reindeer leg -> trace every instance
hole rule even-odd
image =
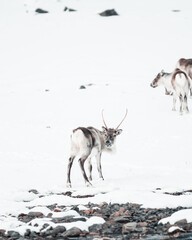
[[[99,173],[99,177],[104,180],[102,173],[101,162],[101,152],[100,152],[96,155],[97,163],[97,168]]]
[[[180,101],[180,115],[184,114],[183,113],[183,101],[184,103],[183,98],[183,97],[181,93],[179,97]]]
[[[192,98],[192,88],[190,88],[190,98]]]
[[[87,155],[86,157],[82,158],[79,159],[79,164],[82,172],[83,178],[84,176],[85,183],[87,187],[92,186],[92,185],[89,181],[86,174],[84,167],[85,160],[87,159]]]
[[[187,95],[185,93],[184,100],[184,108],[187,113],[189,112],[187,99]]]
[[[69,159],[68,165],[67,176],[67,188],[70,188],[71,186],[71,180],[70,176],[71,172],[71,168],[75,157],[73,156],[72,155]]]
[[[167,88],[165,88],[165,95],[170,95],[170,91],[167,90]]]
[[[176,106],[175,108],[177,98],[176,94],[173,94],[173,106],[172,111],[176,111]]]
[[[92,169],[91,158],[89,157],[87,161],[88,161],[88,165],[89,177],[89,181],[92,181]]]

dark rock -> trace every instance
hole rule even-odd
[[[185,219],[181,219],[183,220],[180,220],[176,222],[175,221],[175,225],[180,226],[178,227],[182,227],[186,225],[187,224],[187,220]]]
[[[119,211],[120,209],[120,204],[112,204],[111,207],[111,211],[116,212],[114,211]]]
[[[87,216],[92,215],[98,210],[94,209],[90,209],[86,210],[82,210],[81,213],[85,214]]]
[[[139,222],[138,221],[137,226],[143,227],[147,227],[148,223],[146,222]]]
[[[187,231],[190,231],[191,233],[192,229],[192,223],[187,223],[186,225],[182,226],[183,229]]]
[[[44,215],[40,212],[29,212],[28,214],[24,214],[24,213],[19,214],[18,219],[19,220],[23,222],[27,223],[36,218],[42,218]]]
[[[66,228],[63,226],[58,226],[52,230],[52,234],[50,234],[54,237],[58,236],[57,235],[66,231]]]
[[[27,240],[29,238],[22,237],[20,237],[16,240]],[[1,240],[1,239],[0,238],[0,240]]]
[[[31,218],[27,215],[25,216],[22,217],[24,218],[19,218],[19,220],[25,223],[27,223],[31,221],[31,220],[35,218]]]
[[[77,11],[77,10],[70,8],[66,7],[65,6],[64,11],[67,11],[72,12]]]
[[[119,14],[114,10],[116,9],[109,9],[111,10],[106,10],[98,14],[101,16],[106,16],[104,17],[112,16],[116,16]]]
[[[33,189],[29,190],[29,193],[39,194],[39,193],[36,189]]]
[[[72,222],[81,221],[85,222],[86,220],[87,219],[83,217],[75,218],[73,217],[75,216],[65,216],[67,217],[58,218],[54,218],[51,220],[55,223],[68,223]]]
[[[12,240],[17,239],[21,236],[20,235],[18,232],[14,231],[8,231],[7,236],[8,238],[9,236]]]
[[[102,228],[102,232],[104,235],[117,234],[121,234],[122,230],[122,224],[118,223],[114,221],[108,221],[104,223]]]
[[[45,223],[42,228],[41,230],[42,230],[49,227],[49,224],[47,223]]]
[[[26,237],[30,236],[31,232],[31,230],[29,229],[27,229],[24,235]]]
[[[171,238],[176,238],[180,236],[184,231],[184,230],[180,228],[176,228],[174,231],[170,232],[168,232],[168,233]]]
[[[48,13],[49,12],[40,8],[38,8],[34,11],[37,13],[42,14]]]
[[[113,217],[113,221],[121,223],[126,223],[130,221],[130,218],[126,216],[122,216],[114,218]]]
[[[0,236],[4,236],[6,232],[6,230],[2,229],[0,229]]]
[[[136,222],[130,222],[128,223],[123,225],[122,230],[122,234],[128,233],[132,232],[136,230],[137,224]]]
[[[75,227],[74,227],[70,229],[65,232],[66,233],[64,233],[60,235],[65,238],[74,237],[79,237],[82,233],[82,232],[79,228]]]
[[[88,228],[89,230],[89,232],[100,233],[101,233],[102,229],[102,224],[94,224]]]
[[[42,218],[44,215],[40,212],[29,212],[28,215],[29,217],[36,218]]]
[[[71,197],[72,196],[72,192],[70,191],[66,191],[68,192],[63,193],[63,195]]]
[[[175,9],[171,11],[177,13],[181,11],[182,10],[176,9]]]
[[[82,85],[78,88],[81,89],[85,89],[87,88],[83,85]]]

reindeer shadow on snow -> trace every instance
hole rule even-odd
[[[159,86],[164,86],[165,88],[165,94],[173,96],[173,105],[172,110],[176,112],[176,102],[178,98],[180,101],[180,113],[182,116],[183,112],[187,113],[189,112],[188,103],[188,96],[190,91],[190,96],[192,99],[192,59],[188,59],[180,58],[176,65],[176,69],[171,73],[167,73],[162,70],[161,72],[157,74],[157,75],[150,85],[151,87],[155,88]]]
[[[97,164],[97,168],[99,175],[99,179],[105,180],[102,173],[101,162],[101,156],[103,151],[112,151],[116,141],[116,137],[122,133],[122,129],[118,129],[127,116],[128,111],[126,108],[126,112],[124,117],[120,123],[116,128],[108,128],[104,120],[103,111],[102,112],[102,116],[103,122],[105,126],[103,126],[101,131],[93,127],[79,127],[73,130],[71,137],[71,150],[70,157],[68,162],[67,177],[67,183],[66,187],[71,189],[71,169],[75,158],[78,156],[78,160],[83,177],[85,181],[86,186],[92,186],[91,182],[92,180],[92,169],[91,158],[96,157]],[[88,166],[88,177],[84,169],[84,165],[87,160]]]

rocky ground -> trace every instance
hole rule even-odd
[[[45,223],[38,232],[27,229],[23,237],[17,231],[5,231],[4,229],[0,229],[0,240],[9,239],[13,240],[20,239],[18,240],[32,239],[36,240],[47,239],[99,239],[107,240],[109,239],[173,239],[177,238],[182,239],[192,239],[192,223],[189,223],[184,219],[174,224],[175,228],[170,233],[170,228],[174,226],[167,224],[159,224],[159,220],[160,220],[171,215],[175,212],[184,208],[179,207],[175,209],[168,208],[162,209],[157,209],[143,208],[139,205],[130,203],[122,204],[109,204],[104,202],[100,204],[91,204],[85,205],[85,210],[79,209],[79,206],[72,206],[71,210],[76,211],[79,215],[78,216],[53,217],[53,213],[58,212],[66,211],[66,206],[60,206],[56,204],[48,206],[46,207],[52,211],[46,216],[41,212],[34,212],[32,211],[27,214],[20,213],[17,219],[29,226],[32,220],[37,219],[49,218],[50,222],[58,224],[55,228],[46,223]],[[82,231],[77,226],[67,230],[62,224],[80,221],[84,222],[92,216],[97,216],[102,218],[106,221],[102,224],[94,224],[88,228],[88,231]],[[66,193],[69,197],[72,193],[68,192]],[[79,197],[89,197],[87,196],[76,196]],[[35,227],[39,227],[37,223]]]

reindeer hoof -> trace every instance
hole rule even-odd
[[[86,182],[86,187],[92,187],[92,184],[90,182]]]
[[[72,188],[71,183],[67,183],[66,186],[67,188],[71,188],[71,186]]]

